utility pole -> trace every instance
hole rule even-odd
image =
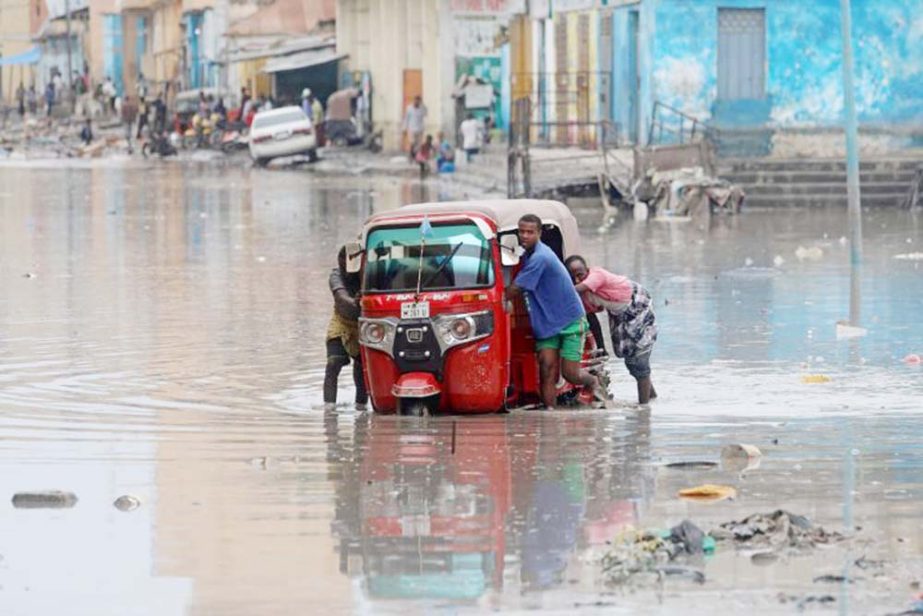
[[[71,39],[71,23],[70,0],[65,0],[66,24],[66,40],[67,62],[67,71],[64,82],[66,84],[70,84],[70,92],[72,108],[72,114],[76,107],[76,98],[74,97],[72,60]]]
[[[850,259],[852,276],[850,310],[850,320],[852,325],[858,325],[859,317],[859,302],[858,293],[859,287],[858,270],[862,257],[862,232],[858,145],[858,126],[855,105],[855,97],[853,81],[853,60],[850,0],[841,0],[841,21],[843,56],[843,79],[846,149],[848,212],[850,239]]]
[[[861,195],[860,190],[858,146],[858,131],[853,80],[853,61],[850,0],[841,0],[841,22],[843,53],[843,79],[847,169],[848,214],[850,237],[850,260],[854,278],[858,275],[855,271],[861,263],[862,251]],[[859,307],[851,300],[850,319],[853,325],[858,325]],[[852,286],[857,287],[857,279]]]

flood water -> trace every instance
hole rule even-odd
[[[587,260],[639,280],[652,290],[660,327],[652,374],[660,396],[649,412],[632,406],[633,384],[623,366],[612,363],[616,410],[403,419],[354,412],[344,370],[338,412],[324,413],[321,403],[325,330],[332,306],[325,282],[337,245],[352,238],[366,215],[439,194],[437,189],[394,178],[319,179],[302,172],[245,170],[187,163],[144,168],[121,165],[0,168],[0,613],[123,614],[463,613],[477,610],[633,613],[797,612],[799,604],[843,614],[889,613],[910,609],[923,577],[923,368],[901,362],[908,353],[923,353],[923,261],[894,258],[923,251],[923,217],[895,210],[867,212],[859,301],[865,338],[836,340],[834,323],[849,316],[850,284],[845,210],[760,210],[706,224],[626,220],[602,235],[596,210],[578,210]],[[609,542],[629,528],[668,528],[687,518],[703,527],[781,508],[807,516],[831,530],[854,530],[854,540],[762,566],[728,544],[701,563],[705,584],[670,578],[649,586],[606,586],[599,561]],[[718,459],[722,445],[752,442],[764,451],[760,466],[746,471],[669,469],[666,462]],[[52,489],[71,491],[80,500],[70,509],[16,509],[10,501],[14,492]],[[676,499],[676,490],[702,483],[729,484],[739,491],[733,501],[698,503]],[[111,503],[125,493],[142,501],[135,511],[120,512]],[[885,561],[879,570],[861,570],[851,564],[860,557]],[[820,574],[845,575],[847,581],[831,584],[812,581]],[[809,374],[830,378],[826,383],[804,383]]]

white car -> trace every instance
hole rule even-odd
[[[251,158],[261,167],[274,158],[303,154],[307,154],[312,162],[317,159],[317,141],[312,122],[299,106],[289,106],[256,113],[249,132],[249,147]]]

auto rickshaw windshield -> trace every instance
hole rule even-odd
[[[368,234],[364,286],[365,292],[398,292],[415,291],[420,283],[420,290],[440,290],[491,286],[494,282],[493,260],[490,244],[475,224],[435,224],[425,236],[420,226],[384,227],[374,229]]]

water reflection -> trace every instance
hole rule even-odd
[[[369,599],[434,599],[474,600],[484,595],[501,593],[506,583],[529,591],[559,585],[577,550],[604,543],[618,530],[636,523],[655,492],[650,456],[649,415],[638,414],[624,427],[597,415],[517,415],[419,421],[389,417],[364,416],[354,424],[352,456],[337,487],[335,533],[339,536],[341,572],[361,579]],[[332,459],[341,460],[348,454],[334,415],[327,415],[327,431]],[[503,572],[508,563],[515,563],[516,573]]]

